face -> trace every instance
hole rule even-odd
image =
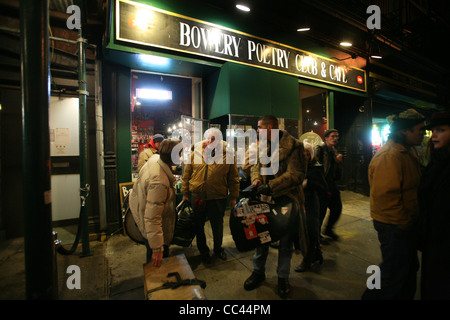
[[[154,140],[154,144],[155,146],[159,151],[161,143],[162,142],[155,142]]]
[[[270,140],[271,138],[271,133],[272,125],[269,124],[269,125],[264,124],[260,119],[258,122],[258,131],[257,129],[258,134],[260,133],[260,129],[266,129],[267,131],[267,139]]]
[[[327,137],[325,137],[325,141],[328,146],[336,146],[338,144],[339,140],[339,133],[337,132],[333,132]]]
[[[440,125],[442,126],[437,126],[432,128],[432,133],[431,140],[433,144],[435,149],[443,148],[448,147],[446,148],[450,148],[450,126],[448,125]]]
[[[215,141],[215,136],[209,136],[207,139],[207,140],[206,144],[209,145]]]
[[[403,130],[401,131],[405,134],[406,140],[406,144],[409,146],[416,146],[421,145],[425,134],[425,122],[415,125],[412,129],[408,130]]]

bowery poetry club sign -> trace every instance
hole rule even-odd
[[[366,74],[364,70],[350,67],[320,56],[288,46],[256,37],[234,30],[217,25],[169,12],[143,4],[126,0],[116,0],[116,39],[122,41],[136,44],[173,50],[227,61],[231,61],[290,74],[306,78],[350,88],[366,92]]]

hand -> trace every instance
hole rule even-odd
[[[337,163],[341,163],[343,159],[343,155],[341,154],[340,154],[336,156],[336,161]]]
[[[162,262],[163,256],[163,252],[161,251],[157,252],[153,251],[152,256],[152,262],[154,267],[160,267]]]
[[[229,204],[230,206],[231,211],[236,205],[236,199],[234,198],[230,198]]]
[[[183,195],[182,201],[189,201],[189,196],[185,195]]]
[[[253,180],[252,184],[256,186],[258,186],[262,184],[261,180],[260,179],[257,179]]]
[[[272,193],[272,191],[269,184],[267,183],[268,184],[263,184],[258,187],[257,190],[257,194],[267,195],[271,195]]]

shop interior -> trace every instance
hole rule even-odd
[[[300,109],[302,117],[300,123],[300,135],[309,132],[313,132],[322,137],[327,127],[327,107],[328,93],[326,89],[318,88],[305,85],[299,85],[300,105]]]
[[[170,76],[162,74],[148,73],[140,71],[132,71],[132,98],[131,113],[132,117],[131,134],[132,164],[133,181],[137,176],[137,170],[138,156],[148,145],[154,134],[161,134],[167,138],[171,136],[173,130],[182,127],[182,117],[192,117],[192,78],[174,76]]]

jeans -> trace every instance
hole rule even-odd
[[[214,252],[218,253],[222,250],[223,234],[223,220],[224,214],[226,207],[226,198],[222,199],[207,200],[203,207],[199,207],[195,204],[195,200],[193,201],[194,205],[196,228],[196,235],[197,247],[201,254],[208,254],[210,250],[208,246],[204,229],[204,225],[207,219],[209,219],[211,226],[213,235],[214,247]]]
[[[410,300],[414,299],[416,290],[417,272],[419,268],[419,263],[417,253],[417,239],[416,232],[399,228],[397,225],[382,223],[374,220],[373,223],[378,235],[382,256],[382,262],[380,266],[381,289],[366,289],[362,297],[365,300]]]
[[[289,232],[280,239],[280,242],[278,252],[278,260],[277,273],[279,278],[288,279],[290,271],[290,267],[293,250],[293,237]],[[262,276],[265,272],[265,266],[269,251],[269,244],[265,244],[260,246],[255,249],[255,253],[253,257],[253,262],[254,272]]]

